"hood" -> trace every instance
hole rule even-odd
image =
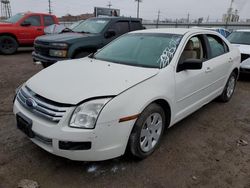
[[[250,54],[250,45],[238,44],[231,44],[236,47],[240,50],[241,55],[242,54]]]
[[[47,42],[64,42],[68,40],[76,40],[84,37],[88,37],[95,36],[95,34],[76,33],[73,33],[72,32],[68,33],[56,34],[44,35],[39,37],[35,40]]]
[[[245,60],[241,63],[240,67],[243,68],[250,69],[250,58],[249,58]]]
[[[70,104],[77,104],[82,101],[89,98],[96,97],[117,95],[129,88],[155,75],[159,72],[159,69],[137,67],[112,63],[109,62],[91,59],[87,57],[82,59],[63,61],[57,63],[39,72],[26,82],[26,85],[34,92],[46,98],[56,102]]]

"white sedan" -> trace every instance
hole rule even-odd
[[[14,105],[14,113],[16,117],[18,128],[26,134],[37,145],[51,153],[74,160],[95,161],[110,159],[123,155],[127,151],[131,152],[135,157],[143,159],[153,153],[159,145],[164,129],[168,128],[214,99],[218,97],[221,101],[226,102],[230,100],[233,94],[239,73],[240,59],[240,54],[238,49],[234,47],[217,32],[199,29],[153,29],[133,32],[124,35],[89,57],[61,62],[43,70],[31,78],[18,89]]]
[[[250,30],[236,30],[229,35],[227,39],[234,45],[232,46],[238,47],[240,51],[241,55],[241,60],[240,71],[241,73],[245,73],[250,74]]]

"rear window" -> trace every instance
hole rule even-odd
[[[132,21],[131,24],[131,28],[130,26],[131,31],[143,29],[142,28],[141,22],[137,21]]]
[[[47,26],[54,24],[55,24],[55,22],[53,16],[44,16],[44,25]]]
[[[222,39],[216,36],[212,35],[207,35],[211,50],[211,54],[212,58],[222,55],[228,52],[229,51],[228,46],[224,43]]]

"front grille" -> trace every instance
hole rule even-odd
[[[36,53],[41,55],[48,56],[49,56],[49,43],[47,42],[35,41],[34,48]]]
[[[248,54],[241,54],[241,62],[242,62],[247,59],[250,58],[250,55]]]
[[[66,112],[67,108],[68,110],[69,105],[65,105],[51,101],[40,96],[36,94],[27,87],[23,87],[18,91],[17,98],[18,102],[27,109],[37,115],[50,121],[55,122],[59,122],[63,117]]]

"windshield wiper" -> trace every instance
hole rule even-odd
[[[90,32],[82,31],[78,32],[81,33],[90,34]]]
[[[69,28],[64,28],[66,29],[63,29],[61,33],[68,32],[75,32],[73,30]]]

